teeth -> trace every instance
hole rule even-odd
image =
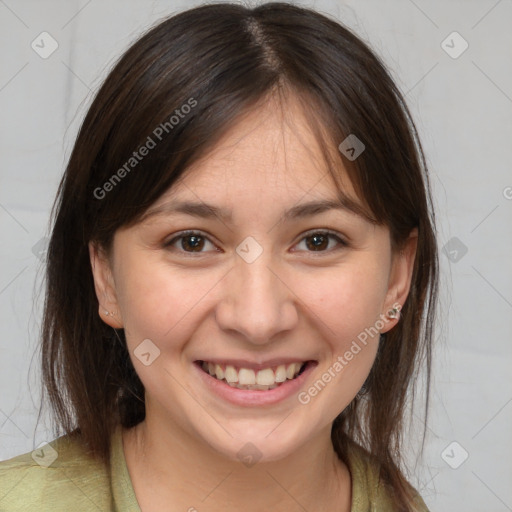
[[[231,365],[227,365],[224,370],[223,366],[209,362],[202,362],[202,368],[212,376],[220,380],[225,380],[230,386],[242,389],[251,389],[264,390],[273,389],[288,379],[291,380],[296,377],[304,363],[299,362],[286,365],[278,365],[275,369],[269,368],[263,369],[256,372],[252,369],[242,368],[238,369]]]
[[[239,389],[250,390],[270,390],[275,388],[278,387],[278,384],[268,385],[257,385],[259,384],[251,385],[245,385],[245,386],[235,383],[228,383],[231,387],[235,387]]]
[[[254,370],[250,369],[243,368],[239,370],[238,377],[239,385],[252,385],[256,384],[256,378]]]
[[[280,383],[285,381],[287,378],[287,374],[285,365],[281,365],[277,367],[275,374],[275,381]]]
[[[256,380],[257,384],[262,385],[271,385],[275,383],[275,376],[273,370],[270,368],[258,371],[256,378]]]
[[[229,364],[226,368],[225,374],[225,378],[228,383],[237,383],[239,379],[238,377],[238,373],[234,367],[230,365]]]
[[[287,379],[293,379],[294,375],[300,370],[300,364],[296,363],[292,363],[294,364],[289,365],[286,370],[286,375]]]
[[[224,372],[221,366],[217,364],[215,366],[215,372],[216,378],[220,380],[224,379]]]

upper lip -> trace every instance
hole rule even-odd
[[[275,367],[282,365],[287,365],[298,362],[303,363],[314,360],[310,359],[297,357],[281,357],[266,360],[262,362],[249,361],[245,359],[230,359],[208,358],[201,359],[200,361],[205,361],[214,364],[228,366],[228,365],[239,368],[244,368],[258,370]]]

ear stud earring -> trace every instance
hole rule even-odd
[[[391,319],[395,319],[399,317],[400,312],[400,308],[398,307],[394,307],[387,311],[387,317]]]
[[[115,314],[114,312],[110,312],[110,314],[108,310],[105,310],[104,314],[107,316],[114,316]]]

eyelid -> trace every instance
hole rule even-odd
[[[203,238],[213,245],[218,245],[211,240],[212,236],[200,230],[188,229],[190,230],[185,230],[175,233],[170,240],[163,243],[163,247],[166,248],[173,249],[178,252],[187,256],[197,257],[199,255],[205,254],[209,251],[201,252],[189,252],[173,248],[172,245],[177,241],[182,238],[189,236],[199,236]]]
[[[332,248],[328,250],[320,251],[305,251],[308,255],[312,255],[313,257],[318,256],[329,254],[339,249],[344,248],[349,246],[349,243],[343,235],[337,231],[326,228],[315,228],[307,231],[298,236],[300,237],[294,245],[295,246],[297,245],[309,236],[316,234],[326,235],[336,239],[338,243],[338,247]]]
[[[300,234],[298,239],[292,246],[296,246],[306,238],[314,234],[320,234],[329,236],[336,239],[340,247],[348,247],[349,243],[341,233],[327,228],[314,228]],[[217,245],[209,238],[212,236],[200,230],[189,229],[191,230],[187,230],[181,231],[173,235],[171,239],[163,244],[165,248],[170,247],[179,239],[194,235],[201,236],[214,245]],[[197,257],[199,255],[205,254],[209,251],[201,252],[188,252],[186,251],[178,250],[176,251],[189,256]],[[311,254],[325,254],[330,253],[337,248],[321,251],[303,251]]]
[[[347,245],[348,245],[348,241],[345,239],[344,235],[337,231],[327,228],[318,228],[314,229],[311,229],[301,234],[299,241],[308,236],[315,234],[320,234],[331,235],[334,237],[339,239],[339,241]]]

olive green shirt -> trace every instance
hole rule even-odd
[[[0,463],[0,512],[36,511],[67,512],[97,511],[126,512],[141,512],[132,485],[126,463],[123,449],[121,427],[112,436],[111,465],[110,471],[102,464],[88,455],[79,441],[71,439],[67,436],[61,436],[43,447]],[[376,465],[372,463],[364,451],[356,447],[351,449],[348,455],[349,467],[352,478],[352,512],[393,512],[388,492],[378,481],[378,473]],[[418,494],[417,499],[417,511],[422,512],[429,512]]]

